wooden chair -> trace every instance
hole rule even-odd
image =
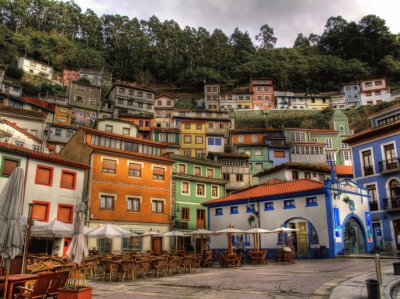
[[[132,272],[133,266],[133,261],[125,260],[123,261],[121,261],[121,282],[123,282],[125,277],[128,279],[133,280]]]
[[[242,266],[242,259],[243,253],[241,252],[242,253],[237,253],[234,258],[234,263],[236,268],[237,267]]]
[[[199,269],[197,270],[201,271],[201,265],[202,257],[200,256],[194,256],[193,258],[192,256],[192,261],[191,265],[192,269]]]
[[[290,264],[294,264],[294,246],[293,244],[294,240],[294,236],[293,234],[289,236],[288,241],[288,245],[287,249],[285,246],[283,253],[283,255],[284,261],[289,263]]]
[[[180,257],[173,257],[169,259],[168,264],[169,274],[172,275],[174,271],[181,274],[182,276],[182,258]]]
[[[190,272],[188,273],[192,272],[192,257],[190,256],[187,256],[183,257],[183,261],[182,264],[183,272]]]
[[[111,283],[113,276],[117,275],[117,279],[120,272],[119,269],[120,268],[120,264],[116,262],[109,260],[102,260],[102,262],[104,266],[104,270],[103,279],[105,279],[108,274],[109,280]]]
[[[249,250],[248,254],[249,258],[249,263],[253,265],[258,264],[258,254],[256,250]]]
[[[165,275],[167,271],[168,265],[168,258],[163,257],[159,257],[154,260],[154,267],[155,273],[158,278],[159,274],[159,273],[163,273]]]
[[[13,298],[21,298],[38,299],[42,299],[46,297],[51,281],[55,273],[51,272],[47,272],[45,273],[39,273],[36,281],[32,289],[26,288],[27,287],[18,286],[17,289],[21,291],[13,296],[15,297]]]
[[[202,258],[201,262],[201,266],[204,267],[208,267],[212,266],[213,262],[212,253],[213,252],[209,251],[205,253]]]
[[[50,286],[47,292],[46,298],[48,297],[52,297],[56,299],[58,294],[57,290],[60,288],[64,287],[69,277],[70,273],[69,269],[65,271],[61,271],[54,273],[51,281]]]

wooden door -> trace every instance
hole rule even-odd
[[[394,234],[396,246],[397,250],[400,250],[400,220],[393,220]]]
[[[205,224],[205,214],[206,214],[204,209],[197,209],[197,214],[196,225],[197,229],[204,229],[206,228]]]
[[[153,237],[152,240],[152,248],[153,254],[155,254],[156,255],[161,254],[162,250],[162,238],[158,237]]]

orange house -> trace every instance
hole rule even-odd
[[[167,146],[161,143],[88,128],[81,128],[71,139],[61,152],[62,155],[72,157],[81,157],[92,165],[88,185],[88,192],[90,212],[88,225],[94,228],[104,224],[110,223],[137,233],[141,233],[150,230],[162,232],[169,231],[171,216],[171,177],[173,161],[163,156]],[[130,240],[101,240],[89,239],[89,248],[95,246],[101,251],[121,251],[130,247]],[[155,238],[154,239],[144,240],[143,244],[135,244],[141,247],[134,249],[160,251],[162,247],[161,239]]]
[[[145,116],[127,115],[123,115],[125,116],[120,116],[119,119],[130,121],[139,127],[138,131],[139,135],[138,137],[140,138],[147,139],[151,140],[151,135],[152,127],[154,127],[154,117],[150,116]]]
[[[252,79],[250,81],[249,88],[252,95],[253,109],[258,110],[266,110],[275,108],[274,93],[274,89],[273,84],[271,79]]]

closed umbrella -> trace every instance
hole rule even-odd
[[[14,170],[0,194],[0,257],[2,258],[1,262],[5,269],[5,276],[4,293],[3,298],[6,298],[8,283],[8,279],[10,267],[10,260],[15,258],[16,255],[22,251],[23,243],[23,231],[21,221],[23,203],[24,187],[24,170],[18,166]]]
[[[242,234],[246,233],[242,230],[236,229],[232,227],[228,227],[228,228],[214,232],[217,234],[227,234],[228,238],[228,252],[229,254],[233,253],[232,242],[232,235],[235,234]]]

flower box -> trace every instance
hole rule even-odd
[[[91,299],[92,297],[92,287],[83,287],[79,288],[75,288],[77,289],[69,288],[62,288],[58,289],[58,299]]]

